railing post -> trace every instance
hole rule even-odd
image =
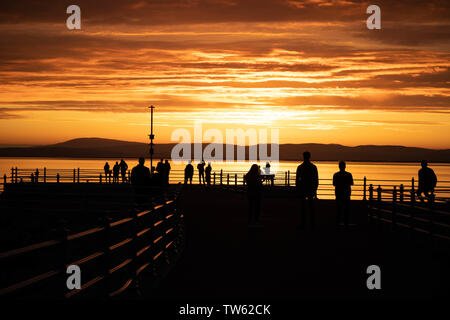
[[[18,169],[16,166],[15,171],[15,183],[19,182],[18,181]]]
[[[130,256],[131,262],[132,278],[133,280],[135,293],[138,294],[139,290],[139,284],[137,281],[137,271],[139,267],[137,259],[138,257],[138,238],[137,234],[139,229],[137,212],[133,210],[131,213],[131,219],[132,217],[130,228],[130,237],[132,241],[130,248]]]
[[[377,189],[377,222],[379,227],[381,225],[380,218],[381,214],[382,190],[381,186],[379,185]]]
[[[46,183],[46,167],[44,167],[44,171],[43,182]]]
[[[35,183],[35,180],[34,173],[31,173],[31,183]]]
[[[392,229],[395,230],[396,224],[396,217],[397,193],[397,188],[398,187],[394,186],[393,191],[393,195],[392,212]]]
[[[213,185],[217,184],[216,183],[216,172],[213,172]]]
[[[76,181],[76,169],[74,169],[73,172],[73,183],[77,182]]]
[[[4,177],[3,181],[4,179],[4,185],[6,185],[7,181],[7,176],[5,173],[3,179]]]
[[[402,203],[403,203],[404,199],[404,186],[402,183],[400,186],[399,193],[400,191],[399,202]]]
[[[55,238],[59,241],[56,247],[56,253],[54,262],[54,268],[59,271],[60,271],[60,275],[58,276],[60,280],[60,285],[56,293],[55,291],[55,296],[64,297],[67,292],[66,282],[67,280],[66,266],[69,260],[68,253],[68,241],[67,236],[68,232],[64,225],[60,225],[60,226],[53,230]]]
[[[284,179],[285,181],[285,186],[287,186],[287,172],[285,171]]]
[[[413,239],[414,237],[414,228],[415,224],[414,221],[414,217],[413,213],[415,204],[415,200],[414,181],[414,176],[411,181],[412,185],[411,183],[410,209],[408,210],[409,212],[409,222],[410,234],[410,238]]]
[[[367,181],[366,176],[364,176],[363,189],[363,201],[366,201],[366,189]]]
[[[14,183],[14,168],[11,168],[11,183]]]
[[[246,184],[245,178],[245,174],[243,174],[242,179],[243,183],[242,184],[244,187]]]
[[[237,186],[237,174],[235,174],[235,186]]]
[[[290,170],[288,170],[287,175],[287,185],[290,186]]]
[[[103,259],[103,278],[104,276],[103,283],[104,287],[103,288],[103,293],[106,298],[107,296],[108,298],[110,289],[109,286],[110,272],[109,274],[110,264],[110,248],[109,243],[110,243],[109,239],[110,233],[110,218],[106,217],[104,217],[102,222],[104,230],[103,235],[103,254],[104,252]]]
[[[77,183],[81,182],[80,181],[80,168],[77,168]]]
[[[227,186],[229,186],[229,173],[227,173]]]
[[[60,175],[58,172],[56,177],[57,179],[57,183],[61,182],[60,181]]]
[[[430,241],[433,241],[434,228],[433,209],[433,201],[429,199],[427,203],[429,207],[429,222],[428,229],[429,227],[428,233],[430,237]],[[433,244],[433,243],[434,242],[430,243]]]
[[[374,185],[370,184],[369,189],[369,203],[368,210],[369,208],[368,213],[369,217],[372,218],[373,201],[373,186]]]
[[[382,189],[380,185],[379,185],[377,189],[377,201],[380,202],[382,201]]]
[[[223,171],[221,168],[220,175],[220,185],[224,184],[223,183]]]
[[[102,184],[102,174],[99,174],[99,184]]]

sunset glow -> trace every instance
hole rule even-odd
[[[202,121],[204,129],[275,128],[280,129],[280,143],[336,143],[353,146],[366,144],[411,146],[435,148],[450,148],[449,3],[430,1],[410,7],[409,2],[379,1],[382,10],[382,30],[368,30],[365,25],[367,2],[351,1],[287,1],[181,0],[177,1],[97,1],[76,1],[82,11],[82,30],[67,30],[65,9],[70,1],[44,1],[38,4],[17,1],[0,4],[0,144],[49,144],[80,137],[99,137],[146,142],[149,123],[148,105],[155,105],[156,143],[170,142],[171,132],[178,128],[191,129],[195,121]]]

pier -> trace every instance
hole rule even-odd
[[[298,230],[299,204],[291,173],[280,172],[276,177],[274,185],[264,185],[260,228],[247,228],[247,203],[245,188],[237,173],[216,173],[215,183],[210,186],[173,184],[163,188],[148,188],[149,206],[145,209],[136,208],[132,186],[128,183],[111,183],[96,171],[82,170],[46,170],[32,181],[31,174],[36,170],[13,169],[6,181],[0,202],[3,226],[8,226],[8,232],[2,232],[3,241],[0,256],[2,271],[0,296],[42,297],[71,299],[96,298],[113,299],[122,297],[158,300],[221,299],[317,299],[321,298],[354,299],[396,299],[445,297],[449,283],[450,213],[445,183],[438,188],[433,203],[416,198],[414,181],[376,181],[365,179],[357,182],[351,204],[350,231],[337,230],[335,223],[335,203],[331,198],[331,180],[320,180],[319,198],[316,202],[317,230]],[[65,288],[65,268],[72,264],[79,265],[83,271],[83,288],[70,291]],[[367,268],[371,265],[379,265],[382,272],[382,291],[371,291],[366,288]]]

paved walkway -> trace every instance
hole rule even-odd
[[[303,232],[297,230],[299,205],[297,199],[290,197],[267,198],[263,200],[261,221],[264,227],[259,229],[249,229],[247,225],[247,206],[245,194],[230,191],[202,189],[199,185],[185,191],[183,200],[187,227],[187,238],[186,249],[181,259],[166,279],[162,282],[156,295],[160,299],[178,299],[185,302],[194,299],[210,300],[231,299],[311,299],[336,298],[340,299],[393,298],[430,298],[448,291],[448,275],[449,265],[427,246],[414,243],[404,236],[400,237],[387,232],[381,233],[368,225],[363,203],[353,200],[351,221],[354,225],[349,232],[337,232],[335,228],[335,209],[333,200],[319,200],[316,204],[318,230],[311,231],[309,227]],[[366,286],[366,268],[373,264],[381,266],[382,291],[369,291]]]

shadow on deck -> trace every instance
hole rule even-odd
[[[248,229],[246,194],[215,189],[205,189],[200,186],[192,186],[184,191],[183,200],[187,233],[185,253],[151,298],[158,300],[174,300],[186,301],[197,300],[216,301],[220,299],[273,299],[277,300],[318,299],[424,299],[448,296],[449,277],[446,273],[449,267],[444,254],[434,251],[427,242],[419,242],[388,232],[381,232],[369,224],[364,203],[360,201],[352,201],[351,230],[338,232],[335,227],[335,206],[332,200],[318,200],[316,204],[317,220],[317,230],[311,231],[308,224],[306,230],[302,232],[297,230],[299,205],[298,200],[291,197],[265,197],[262,202],[261,221],[264,227],[260,229]],[[381,268],[381,290],[368,290],[366,286],[367,275],[366,268],[374,264]]]

